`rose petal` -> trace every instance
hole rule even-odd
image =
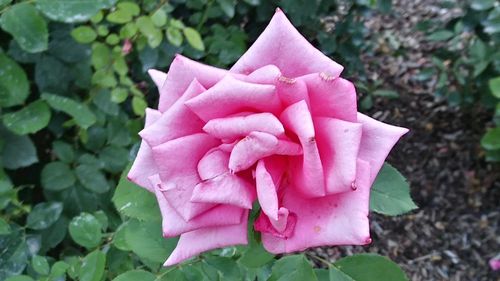
[[[278,238],[286,239],[292,236],[294,232],[297,219],[296,215],[294,213],[290,213],[288,209],[281,207],[278,212],[278,219],[276,220],[270,218],[263,213],[261,213],[254,223],[255,230],[264,233],[272,235]]]
[[[167,74],[161,71],[159,71],[154,69],[150,69],[149,68],[148,73],[155,84],[157,86],[158,90],[161,90],[167,78]]]
[[[186,222],[216,205],[213,204],[199,203],[189,202],[195,185],[201,181],[198,175],[197,168],[198,162],[207,151],[220,143],[218,141],[207,134],[202,133],[187,136],[172,140],[158,146],[153,147],[153,154],[161,179],[164,184],[164,194],[167,200],[170,204],[182,217]]]
[[[237,79],[251,83],[265,84],[269,84],[273,85],[276,84],[277,79],[281,76],[281,72],[279,68],[274,65],[266,65],[254,71],[247,76],[248,75],[234,75]]]
[[[231,72],[247,74],[263,66],[271,64],[277,66],[286,77],[295,77],[310,73],[321,72],[328,72],[335,77],[339,76],[343,69],[342,66],[333,61],[311,45],[294,27],[286,17],[282,11],[278,9],[267,27],[255,42],[248,50],[235,64],[231,69]]]
[[[292,168],[291,177],[294,188],[301,192],[305,197],[316,197],[325,195],[324,173],[318,149],[315,138],[315,132],[312,118],[308,109],[305,101],[300,101],[286,108],[281,114],[280,119],[286,128],[295,133],[298,137],[302,146],[303,156],[290,159]]]
[[[286,168],[286,163],[283,159],[275,157],[269,157],[271,158],[262,159],[258,162],[255,173],[256,181],[256,189],[259,202],[263,212],[272,219],[277,220],[278,218],[278,199],[277,190],[281,182],[281,178]]]
[[[265,132],[273,135],[277,137],[284,134],[284,128],[283,126],[276,116],[270,113],[258,113],[256,114],[252,114],[245,116],[238,116],[213,119],[207,122],[203,129],[207,133],[219,139],[232,141],[238,138],[245,137],[253,131]]]
[[[278,97],[275,92],[275,87],[272,85],[266,85],[250,83],[238,80],[230,76],[226,76],[225,78],[202,94],[189,100],[185,103],[189,108],[203,120],[207,123],[210,119],[225,117],[232,114],[251,109],[266,112],[275,113],[279,111],[281,105]]]
[[[182,234],[175,249],[164,264],[164,266],[170,266],[181,262],[208,250],[236,245],[244,245],[248,243],[247,232],[248,211],[245,211],[242,216],[241,223],[236,225],[211,227],[203,228]]]
[[[198,173],[201,179],[202,180],[206,180],[214,178],[229,171],[228,167],[229,161],[229,153],[220,149],[221,148],[217,147],[207,152],[199,162],[197,167]]]
[[[357,164],[357,190],[331,195],[324,197],[307,199],[288,188],[283,199],[283,206],[287,208],[291,213],[295,213],[297,217],[295,228],[293,235],[285,239],[276,236],[270,233],[262,232],[262,239],[265,249],[272,253],[288,253],[296,251],[301,251],[309,247],[323,246],[328,245],[363,245],[371,242],[368,217],[369,209],[370,183],[369,184],[370,168],[369,163],[360,159]]]
[[[248,169],[260,159],[274,154],[281,155],[301,155],[302,151],[301,146],[291,141],[278,139],[274,136],[270,134],[262,132],[251,132],[248,136],[236,143],[236,144],[232,150],[229,161],[229,169],[233,172],[237,172]]]
[[[191,198],[191,202],[204,203],[210,203],[227,204],[236,206],[247,209],[252,209],[252,204],[256,197],[255,193],[254,186],[242,178],[237,175],[226,173],[199,183],[195,187]]]
[[[358,123],[353,123],[344,121],[337,119],[320,117],[314,119],[317,136],[317,141],[326,178],[326,182],[327,194],[337,193],[349,191],[353,186],[356,176],[356,163],[362,135],[362,125]]]
[[[309,108],[310,103],[309,98],[307,87],[304,80],[298,79],[293,79],[284,77],[280,77],[277,82],[276,87],[277,93],[284,107],[287,107],[302,100],[306,102]]]
[[[331,77],[324,73],[315,73],[298,78],[306,83],[311,105],[311,115],[315,116],[330,117],[356,123],[357,117],[357,101],[355,87],[350,81],[339,77],[334,79]]]
[[[186,90],[195,77],[205,88],[209,88],[222,79],[227,74],[226,70],[221,69],[199,63],[189,59],[181,55],[177,54],[170,66],[166,80],[163,84],[163,86],[160,90],[160,98],[158,108],[160,112],[164,112],[169,109]]]
[[[374,181],[390,151],[400,138],[409,131],[408,129],[391,125],[378,121],[358,112],[357,119],[358,117],[358,122],[362,124],[362,135],[359,153],[359,158],[369,162],[371,167],[370,185]]]
[[[195,79],[194,79],[181,97],[165,112],[162,115],[158,121],[147,127],[139,133],[142,138],[147,141],[150,146],[156,146],[170,140],[195,133],[202,133],[203,122],[183,103],[188,100],[196,96],[205,91],[205,88]]]
[[[239,224],[244,210],[235,206],[227,205],[219,205],[186,222],[168,202],[165,197],[163,190],[163,185],[158,174],[149,177],[151,187],[153,188],[159,205],[162,216],[162,221],[163,237],[174,237],[186,232],[206,227],[230,225]]]
[[[157,173],[156,163],[154,161],[151,148],[144,139],[141,143],[139,150],[131,168],[127,176],[128,180],[133,182],[138,185],[147,189],[152,192],[154,191],[150,186],[148,178],[150,176]],[[160,118],[161,114],[159,111],[148,108],[146,110],[145,123],[145,127],[151,126],[155,122]]]

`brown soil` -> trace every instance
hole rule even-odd
[[[420,208],[409,214],[396,217],[389,217],[373,214],[371,224],[373,243],[367,247],[356,246],[321,248],[314,250],[316,254],[331,261],[353,253],[370,252],[386,255],[401,265],[412,281],[453,280],[481,280],[500,281],[500,272],[493,272],[488,265],[488,260],[500,252],[500,166],[486,163],[479,143],[492,114],[480,108],[461,109],[452,107],[432,96],[434,81],[422,82],[415,80],[415,75],[426,65],[430,65],[430,55],[433,50],[442,46],[426,42],[423,35],[415,31],[415,24],[421,20],[435,17],[448,18],[461,11],[457,9],[447,10],[439,8],[436,0],[420,0],[412,1],[394,0],[393,14],[389,16],[378,15],[366,23],[372,34],[382,34],[376,54],[363,57],[371,78],[385,81],[383,87],[399,91],[400,98],[393,100],[376,99],[373,108],[367,112],[371,116],[382,121],[410,128],[411,132],[402,139],[392,152],[388,160],[406,176],[411,184],[412,196]],[[390,37],[396,41],[404,52],[397,52],[383,39]]]

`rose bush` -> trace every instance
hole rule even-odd
[[[163,233],[166,238],[181,235],[177,246],[164,265],[172,265],[205,251],[230,245],[246,244],[248,215],[255,200],[261,205],[261,212],[254,225],[255,230],[261,232],[264,248],[273,253],[286,253],[323,245],[367,244],[371,242],[368,219],[370,188],[391,149],[407,129],[382,123],[357,112],[356,93],[352,83],[340,77],[343,67],[330,59],[312,46],[292,25],[281,11],[277,10],[269,25],[251,47],[229,71],[208,66],[177,55],[167,74],[154,70],[149,71],[160,92],[159,110],[150,109],[146,110],[146,126],[140,133],[143,140],[136,159],[128,175],[128,179],[155,193],[163,216]]]

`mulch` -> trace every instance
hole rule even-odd
[[[367,114],[381,121],[406,127],[411,130],[392,151],[388,161],[406,176],[410,183],[412,195],[419,209],[408,214],[396,217],[388,217],[371,213],[371,228],[373,243],[368,246],[325,247],[314,249],[314,253],[330,261],[355,253],[370,252],[388,256],[402,267],[413,281],[449,280],[454,281],[500,281],[500,272],[493,272],[488,265],[488,260],[500,252],[500,166],[485,162],[480,140],[493,115],[481,107],[463,108],[453,107],[433,95],[434,81],[419,81],[416,77],[419,70],[430,64],[431,51],[442,46],[426,41],[423,35],[415,31],[415,24],[421,20],[438,17],[446,19],[461,12],[456,8],[450,10],[439,7],[436,0],[421,0],[411,1],[399,0],[394,2],[393,15],[376,15],[366,23],[372,34],[382,34],[376,53],[363,56],[369,77],[373,79],[382,79],[384,88],[395,89],[401,96],[397,99],[391,100],[376,98],[372,109]],[[396,52],[388,47],[384,38],[398,41],[403,52]]]

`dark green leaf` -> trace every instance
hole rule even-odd
[[[13,231],[6,235],[0,235],[0,249],[2,249],[0,252],[0,280],[5,280],[7,276],[11,276],[18,275],[24,270],[28,261],[29,250],[27,244],[25,240],[25,235],[23,231],[18,227],[14,227]]]
[[[36,205],[31,211],[28,215],[27,220],[26,226],[33,229],[38,230],[46,229],[56,222],[59,218],[62,212],[63,208],[62,203],[58,202],[44,202]]]
[[[500,99],[500,76],[489,80],[489,87],[492,94],[496,97]]]
[[[34,279],[27,275],[20,275],[18,276],[12,276],[6,279],[5,281],[34,281]]]
[[[336,266],[331,266],[329,270],[329,280],[332,281],[357,281],[353,279],[348,275],[339,270]]]
[[[159,263],[163,263],[171,253],[175,247],[177,242],[177,238],[165,239],[162,234],[161,223],[154,221],[146,221],[142,222],[134,219],[129,222],[126,227],[125,234],[126,242],[134,253],[153,262]]]
[[[6,114],[3,117],[3,125],[10,130],[19,135],[23,135],[36,132],[46,127],[50,121],[51,113],[49,108],[45,102],[41,100],[32,103],[18,111]]]
[[[116,146],[106,146],[101,152],[99,158],[104,164],[104,168],[108,171],[113,173],[117,173],[121,172],[125,168],[128,163],[128,150],[124,148]]]
[[[394,168],[388,164],[385,163],[378,175],[371,190],[370,201],[370,210],[387,215],[399,215],[418,208],[412,200],[409,191],[409,185],[405,178]]]
[[[81,266],[79,272],[79,281],[99,281],[103,279],[106,260],[106,256],[102,251],[96,250],[86,256],[81,263]]]
[[[61,216],[52,226],[40,232],[42,239],[42,250],[45,251],[49,250],[55,247],[62,242],[65,237],[67,233],[68,219],[63,216]]]
[[[48,262],[46,258],[42,256],[35,255],[32,259],[32,263],[31,263],[33,268],[38,274],[43,275],[48,275],[50,270],[50,267]]]
[[[11,59],[2,52],[0,52],[0,106],[7,107],[22,104],[29,95],[29,83],[25,72],[15,61]]]
[[[52,162],[43,167],[41,174],[41,182],[43,187],[47,190],[55,191],[59,191],[67,188],[71,186],[75,183],[76,179],[73,172],[68,165],[62,162]]]
[[[80,215],[72,219],[69,225],[69,231],[70,235],[74,241],[78,244],[87,248],[93,248],[99,245],[102,238],[101,225],[99,221],[92,215],[87,213],[81,213]]]
[[[33,53],[41,52],[48,49],[48,29],[45,20],[38,13],[34,6],[25,2],[14,5],[6,10],[0,18],[0,24],[3,29],[12,35],[22,49],[28,52]]]
[[[409,280],[401,269],[392,261],[385,257],[373,254],[359,254],[341,259],[334,264],[336,268],[353,279],[355,281],[369,281],[380,280],[403,281],[407,281]]]
[[[301,281],[308,280],[312,281],[317,280],[317,278],[311,265],[305,257],[304,255],[293,255],[291,256],[287,256],[280,259],[275,263],[272,269],[272,274],[268,281]]]
[[[131,182],[127,179],[127,175],[129,168],[127,168],[122,174],[119,182],[112,200],[117,210],[124,215],[141,220],[154,221],[161,221],[161,216],[160,211],[154,194],[139,186]]]
[[[82,185],[86,188],[91,191],[99,194],[107,192],[110,188],[110,187],[105,177],[101,171],[97,168],[93,166],[85,164],[77,166],[75,170],[77,178]]]
[[[495,4],[496,0],[472,0],[470,3],[470,7],[475,10],[481,11],[486,10],[493,7]]]
[[[149,272],[142,270],[133,270],[121,274],[112,280],[115,281],[139,281],[137,280],[144,281],[155,281],[156,277],[156,276]]]
[[[92,125],[96,122],[96,118],[94,114],[90,110],[87,106],[72,99],[56,95],[44,93],[42,97],[51,107],[55,109],[63,112],[73,117],[76,123],[83,128],[86,129]]]
[[[28,136],[18,136],[8,132],[1,132],[4,139],[5,143],[3,147],[2,158],[2,163],[5,168],[10,169],[17,169],[22,167],[26,167],[38,162],[37,152],[35,147],[32,141]]]
[[[70,144],[60,141],[54,141],[52,144],[53,151],[56,156],[62,161],[66,163],[70,163],[74,161],[74,152],[72,147]]]
[[[11,229],[10,225],[4,220],[5,219],[0,218],[0,235],[5,235],[9,233],[10,233]]]
[[[427,39],[431,41],[444,41],[449,39],[454,36],[454,33],[450,31],[446,30],[439,30],[427,36]]]
[[[373,95],[378,96],[385,97],[391,99],[400,97],[399,96],[399,95],[396,91],[380,89],[373,92]]]
[[[232,0],[217,0],[218,3],[223,12],[230,18],[233,18],[235,13],[235,11],[236,1]]]
[[[494,128],[489,130],[488,130],[486,134],[482,137],[481,141],[481,145],[486,149],[491,150],[495,150],[500,149],[500,128]]]
[[[39,10],[43,12],[49,19],[69,23],[86,21],[99,12],[99,10],[112,7],[116,0],[37,0],[36,4]]]

